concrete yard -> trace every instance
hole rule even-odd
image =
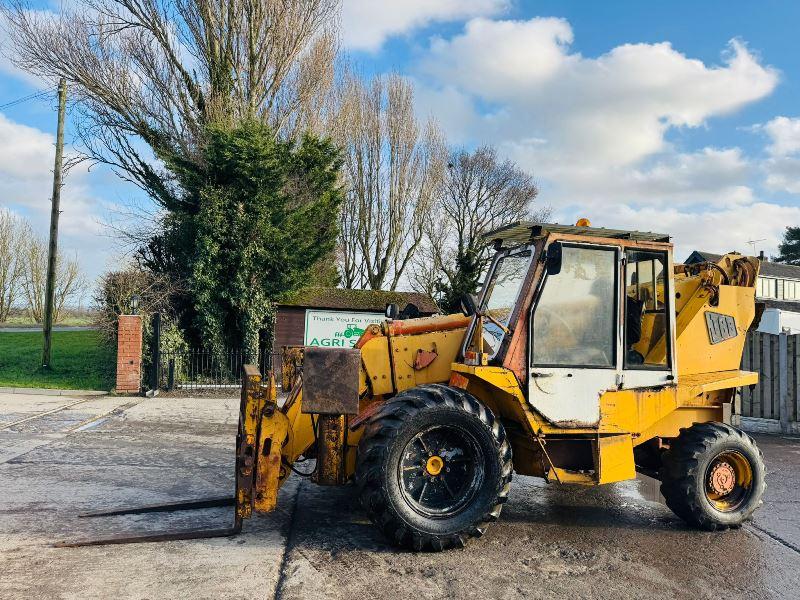
[[[800,438],[758,436],[769,471],[766,501],[753,523],[733,532],[707,533],[688,529],[657,500],[657,485],[646,479],[598,488],[563,488],[516,476],[509,502],[500,519],[481,540],[473,540],[466,549],[437,554],[413,554],[389,546],[356,507],[351,487],[324,489],[293,475],[282,491],[277,512],[245,521],[244,534],[230,538],[64,549],[50,547],[51,542],[129,531],[230,525],[230,507],[192,512],[89,519],[76,518],[77,512],[121,505],[146,504],[222,495],[233,491],[233,452],[238,399],[87,397],[0,394],[0,598],[414,598],[682,598],[797,598],[800,581]]]

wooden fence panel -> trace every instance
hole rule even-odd
[[[765,383],[760,387],[763,394],[763,399],[761,403],[761,417],[768,419],[772,418],[772,400],[775,395],[775,388],[772,383],[772,335],[761,333],[761,350],[762,366],[759,379]]]
[[[780,336],[770,336],[771,338],[773,360],[772,361],[772,401],[771,414],[773,419],[780,419],[781,382],[780,376],[781,370],[781,363],[779,347],[779,342]]]
[[[759,383],[752,389],[746,388],[742,390],[741,415],[747,417],[780,420],[785,411],[783,422],[798,422],[800,414],[800,335],[776,335],[757,332],[750,332],[745,343],[741,366],[743,370],[757,372],[759,376]],[[784,342],[780,340],[785,336]]]
[[[788,378],[789,392],[789,401],[788,403],[791,408],[790,421],[799,422],[800,420],[800,336],[796,335],[791,335],[788,340],[789,344],[789,357],[790,373]]]
[[[753,352],[752,350],[754,341],[752,336],[747,336],[745,340],[742,364],[742,370],[752,371]],[[741,390],[741,410],[740,414],[745,415],[750,415],[752,411],[753,391],[748,385]]]
[[[770,417],[768,407],[772,406],[772,379],[770,370],[772,366],[772,355],[769,350],[769,334],[759,333],[758,337],[760,341],[758,351],[761,357],[761,366],[758,371],[758,380],[759,384],[758,389],[761,397],[761,401],[758,406],[758,413],[752,416],[767,419]]]
[[[761,358],[762,354],[761,347],[761,333],[755,332],[750,335],[753,339],[753,370],[758,374],[759,384],[753,388],[753,410],[747,417],[761,417],[761,399],[765,395],[761,393],[762,374],[761,376]]]

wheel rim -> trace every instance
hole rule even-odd
[[[732,512],[747,502],[752,494],[753,486],[753,470],[749,460],[738,451],[730,450],[718,454],[710,463],[706,471],[705,484],[705,492],[707,498],[713,507],[722,512]]]
[[[440,518],[452,516],[465,508],[475,496],[483,483],[485,473],[483,452],[473,435],[461,427],[450,425],[443,425],[429,428],[415,435],[405,446],[399,466],[399,478],[402,496],[412,509],[425,517]]]

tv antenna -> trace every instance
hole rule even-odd
[[[756,244],[760,242],[766,241],[766,237],[761,239],[749,240],[748,239],[747,244],[751,245],[752,251],[752,256],[755,256],[756,252]]]

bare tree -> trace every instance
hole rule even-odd
[[[0,323],[6,322],[12,307],[19,297],[24,264],[22,257],[24,235],[29,228],[26,222],[16,216],[6,209],[0,209]]]
[[[364,264],[360,259],[359,242],[361,236],[360,231],[362,223],[358,217],[360,204],[356,195],[352,193],[346,193],[339,215],[339,241],[337,250],[340,278],[343,287],[350,289],[363,286],[366,276]]]
[[[341,216],[340,260],[342,281],[345,287],[360,287],[396,289],[410,261],[422,242],[426,223],[430,220],[433,203],[442,179],[446,155],[441,134],[433,120],[421,125],[414,114],[413,89],[410,82],[397,75],[377,76],[368,84],[351,74],[343,78],[340,93],[340,105],[333,115],[331,129],[333,136],[344,147],[344,176],[347,195]]]
[[[47,244],[29,231],[25,236],[25,241],[21,255],[24,265],[21,284],[30,317],[37,323],[42,323],[44,319],[45,295],[46,288],[48,253]],[[74,298],[85,286],[85,280],[81,272],[76,258],[67,260],[60,252],[56,261],[56,277],[54,299],[54,321],[58,322],[62,311],[68,301]]]
[[[446,264],[448,269],[455,270],[455,258],[446,241],[448,237],[452,235],[451,226],[445,219],[437,218],[430,221],[425,228],[423,242],[411,262],[408,277],[411,286],[415,291],[427,294],[436,299],[440,294],[443,283],[443,275]]]
[[[336,53],[339,0],[127,0],[84,0],[69,4],[58,13],[31,9],[25,0],[13,0],[4,8],[12,60],[22,68],[49,81],[65,76],[82,115],[80,136],[88,158],[111,165],[122,177],[137,184],[169,210],[182,201],[139,140],[143,140],[158,158],[170,155],[192,161],[204,125],[233,123],[246,118],[258,118],[270,124],[279,135],[289,136],[302,129],[316,126],[332,80]]]
[[[117,337],[119,315],[132,312],[131,300],[134,295],[139,295],[138,314],[142,315],[146,323],[153,313],[160,312],[169,322],[174,322],[176,317],[173,299],[183,291],[183,283],[175,280],[163,274],[152,273],[130,265],[118,271],[106,272],[99,280],[93,297],[94,309],[92,322],[107,341],[115,341]]]
[[[424,248],[415,259],[411,275],[412,286],[420,291],[433,292],[477,284],[479,276],[486,270],[492,253],[483,240],[484,234],[503,225],[526,218],[542,220],[548,216],[549,209],[534,210],[533,203],[538,193],[534,178],[509,160],[500,160],[494,147],[482,146],[471,152],[460,150],[451,153],[442,186],[435,205],[436,218],[427,224]]]

